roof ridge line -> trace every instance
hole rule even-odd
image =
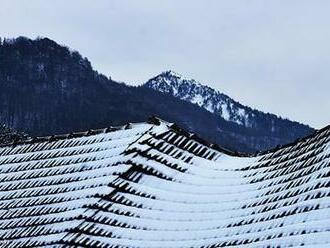
[[[328,125],[320,129],[315,130],[315,131],[310,134],[306,136],[301,138],[297,138],[297,139],[293,141],[283,145],[279,145],[275,147],[274,148],[259,152],[256,153],[256,156],[260,156],[265,155],[271,153],[273,153],[285,148],[296,145],[297,144],[300,142],[303,142],[317,135],[330,129],[330,125]]]
[[[71,133],[61,134],[57,134],[45,136],[34,137],[30,137],[29,139],[17,141],[14,141],[8,144],[0,144],[0,148],[13,147],[20,145],[25,145],[38,143],[47,142],[70,139],[75,138],[86,137],[104,133],[108,133],[121,130],[130,129],[132,128],[132,123],[127,122],[129,123],[127,123],[119,126],[110,126],[105,128],[95,129],[90,129],[86,131],[70,132]],[[142,124],[146,122],[136,122],[138,123],[133,123],[134,124]]]
[[[320,129],[314,131],[313,133],[302,138],[299,138],[289,143],[282,145],[276,147],[268,150],[262,151],[258,151],[254,153],[248,153],[233,151],[224,147],[219,146],[218,144],[209,142],[208,140],[193,132],[187,131],[179,125],[174,122],[168,122],[152,114],[145,122],[138,122],[134,123],[128,122],[125,124],[118,126],[110,126],[105,128],[95,129],[90,129],[86,131],[70,132],[72,133],[50,135],[48,136],[33,137],[26,140],[14,141],[8,144],[0,144],[0,148],[9,148],[14,147],[20,145],[25,145],[38,143],[47,142],[70,139],[75,138],[86,137],[103,133],[108,133],[121,130],[131,129],[133,125],[144,124],[149,124],[159,126],[163,124],[167,126],[169,129],[181,134],[198,142],[204,145],[209,148],[213,149],[224,154],[236,157],[256,157],[268,154],[279,150],[288,147],[293,146],[308,139],[313,137],[318,134],[326,130],[330,129],[330,124]]]
[[[163,120],[155,116],[149,118],[150,123],[159,125],[162,123],[168,124],[168,127],[173,130],[204,145],[210,148],[228,155],[236,157],[256,157],[272,153],[284,148],[296,145],[300,142],[303,142],[313,137],[318,134],[330,129],[330,124],[320,129],[316,130],[312,133],[302,138],[298,138],[292,142],[274,147],[274,148],[263,151],[258,151],[254,153],[247,153],[229,150],[229,149],[222,147],[215,143],[211,143],[197,134],[192,132],[187,131],[175,123],[170,123]]]

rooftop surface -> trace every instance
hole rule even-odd
[[[328,127],[311,136],[287,146],[257,156],[245,156],[224,150],[182,130],[177,126],[154,118],[148,123],[129,124],[125,126],[60,136],[41,138],[0,148],[0,247],[277,247],[329,247],[330,209],[329,151],[330,132]]]

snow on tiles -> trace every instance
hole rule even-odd
[[[330,129],[326,128],[303,140],[281,148],[255,156],[231,153],[182,130],[175,125],[156,119],[149,122],[70,135],[42,138],[0,148],[0,247],[277,247],[330,247],[329,154]]]

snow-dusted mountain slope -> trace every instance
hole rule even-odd
[[[212,113],[220,116],[226,120],[248,127],[254,127],[256,124],[256,116],[264,115],[264,118],[269,118],[271,117],[259,111],[251,109],[250,107],[244,106],[238,102],[214,89],[192,79],[187,78],[173,71],[166,71],[149,80],[145,85],[146,87],[169,94],[180,99],[196,104]],[[277,118],[279,117],[273,116],[271,118]]]
[[[330,129],[326,128],[305,139],[280,149],[253,157],[235,156],[224,150],[180,129],[175,125],[155,119],[148,123],[132,124],[121,127],[38,139],[20,145],[0,147],[0,247],[189,247],[330,247],[330,194],[329,185]]]
[[[255,114],[254,118],[246,122],[254,128],[249,128],[224,119],[196,105],[146,87],[132,87],[112,80],[94,70],[89,60],[78,53],[47,38],[40,38],[32,40],[22,36],[15,39],[3,39],[0,45],[0,122],[13,129],[34,136],[43,136],[80,131],[112,125],[122,125],[128,121],[135,122],[140,122],[154,115],[159,116],[169,121],[177,123],[184,128],[218,144],[234,151],[253,152],[270,149],[280,145],[288,143],[312,133],[313,129],[305,125],[280,119],[272,115],[258,114],[258,112],[250,112]]]

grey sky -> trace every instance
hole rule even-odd
[[[97,70],[117,80],[133,84],[141,83],[164,70],[172,69],[188,77],[192,77],[225,93],[242,103],[267,112],[271,112],[318,127],[330,124],[330,100],[329,96],[330,84],[330,1],[278,0],[213,0],[106,0],[82,1],[54,0],[50,1],[38,0],[0,0],[0,37],[14,37],[22,35],[34,38],[38,36],[46,36],[79,51],[82,55],[88,57]]]

